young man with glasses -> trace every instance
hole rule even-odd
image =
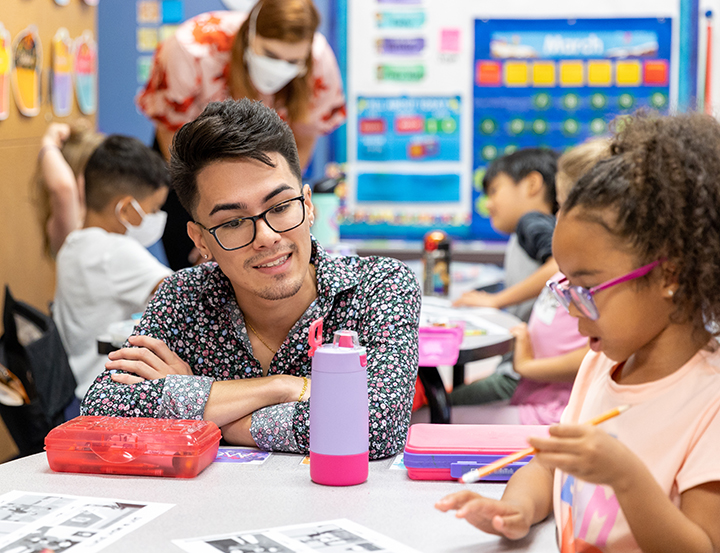
[[[313,320],[324,316],[324,341],[330,341],[336,329],[355,330],[367,350],[370,421],[370,456],[375,459],[392,455],[403,447],[408,425],[417,369],[417,335],[421,295],[416,278],[400,261],[383,258],[330,258],[309,234],[314,215],[309,186],[301,184],[300,164],[292,132],[272,109],[247,99],[211,103],[201,115],[178,131],[173,146],[171,165],[174,189],[192,218],[187,231],[204,258],[216,261],[178,272],[161,287],[129,341],[131,347],[111,354],[106,373],[97,380],[84,401],[83,414],[185,418],[205,418],[221,425],[225,439],[233,444],[256,445],[264,449],[305,453],[308,449],[309,398],[311,387],[308,329]]]

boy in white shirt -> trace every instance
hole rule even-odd
[[[106,331],[111,323],[129,319],[132,314],[144,310],[147,302],[165,277],[173,273],[146,250],[162,236],[166,215],[160,209],[168,193],[170,178],[166,165],[160,156],[135,138],[111,134],[100,144],[89,159],[85,172],[85,198],[87,213],[83,227],[69,234],[57,255],[57,281],[53,315],[77,382],[76,395],[81,400],[93,381],[103,371],[107,357],[98,353],[96,337]]]

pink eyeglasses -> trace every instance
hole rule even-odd
[[[560,304],[569,312],[569,308],[571,303],[586,317],[592,320],[597,320],[599,317],[599,313],[593,297],[595,293],[625,282],[639,278],[648,274],[656,267],[666,259],[662,258],[651,263],[643,266],[627,274],[616,278],[589,289],[579,286],[562,285],[567,282],[568,278],[564,278],[557,282],[549,280],[546,284],[550,289]]]

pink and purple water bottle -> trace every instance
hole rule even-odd
[[[310,476],[314,482],[325,485],[340,486],[360,484],[367,480],[369,465],[369,425],[367,376],[366,369],[367,361],[365,347],[360,347],[357,332],[346,330],[335,331],[333,344],[322,345],[322,318],[311,324],[309,335],[310,355],[312,359],[312,384],[310,400]]]

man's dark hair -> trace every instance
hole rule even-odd
[[[136,138],[122,135],[110,135],[104,139],[91,155],[84,171],[86,206],[93,211],[102,211],[117,195],[130,195],[138,200],[142,200],[159,189],[170,185],[170,178],[166,163],[158,153],[152,150]]]
[[[267,153],[277,153],[285,158],[293,174],[301,182],[302,174],[294,135],[289,127],[274,110],[257,101],[245,98],[240,100],[227,100],[220,102],[211,102],[195,120],[184,125],[175,135],[171,150],[170,170],[172,177],[172,184],[180,202],[192,217],[198,202],[197,177],[200,171],[214,162],[225,160],[257,160],[271,167],[276,167]]]
[[[552,213],[556,213],[558,208],[555,181],[559,154],[553,150],[546,148],[524,148],[498,158],[489,165],[483,178],[483,189],[486,193],[490,183],[502,172],[513,180],[516,184],[533,172],[539,172],[545,184],[545,201],[551,207]]]

